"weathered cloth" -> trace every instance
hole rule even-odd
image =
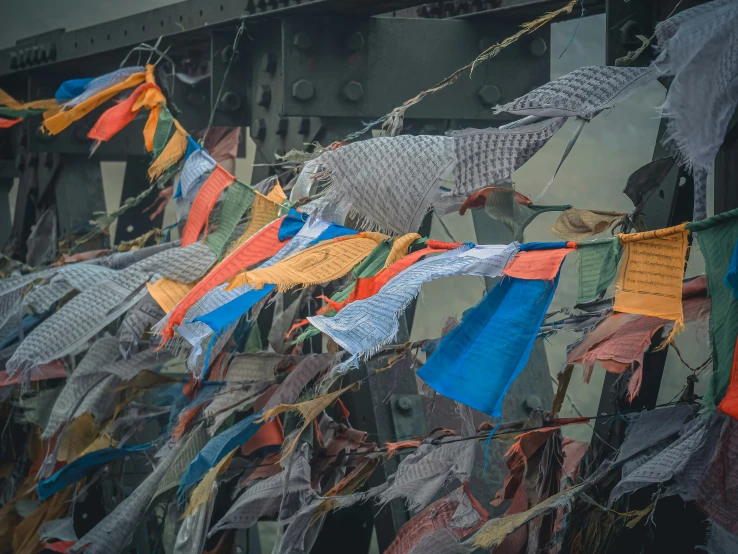
[[[700,487],[697,502],[701,509],[716,522],[733,534],[738,534],[738,498],[735,493],[738,483],[738,421],[730,418],[725,424],[717,445],[717,449]]]
[[[539,329],[557,286],[558,277],[552,281],[538,280],[526,280],[506,277],[493,288],[473,309],[469,311],[458,326],[446,335],[426,363],[416,374],[436,392],[494,417],[501,417],[503,399],[511,385],[523,369],[528,359]],[[489,360],[496,360],[494,365],[489,365]]]
[[[738,301],[729,288],[725,286],[724,277],[728,272],[733,253],[734,246],[738,240],[738,219],[728,219],[720,224],[703,230],[699,230],[697,238],[704,257],[708,284],[708,294],[711,300],[710,327],[710,336],[713,360],[713,372],[706,392],[702,401],[704,409],[712,411],[725,395],[730,380],[733,355],[738,334]]]
[[[676,14],[658,25],[655,32],[662,53],[652,65],[660,72],[673,77],[662,110],[662,116],[669,120],[664,143],[675,155],[678,161],[692,171],[702,184],[724,139],[728,124],[738,101],[738,5],[731,0],[714,0]],[[695,222],[706,217],[705,188],[695,186]]]
[[[495,114],[504,112],[518,115],[552,117],[579,117],[590,119],[602,110],[611,107],[624,100],[658,77],[659,73],[653,68],[643,67],[587,66],[575,70],[543,85],[509,103],[495,108]]]
[[[553,233],[567,241],[582,241],[607,230],[616,221],[621,218],[626,214],[611,212],[606,212],[571,208],[561,213],[557,220],[550,230]]]
[[[613,281],[616,275],[620,253],[620,240],[616,238],[577,243],[579,257],[578,278],[579,283],[577,303],[590,301],[600,296],[609,286]]]
[[[517,251],[517,243],[506,246],[479,246],[472,248],[463,247],[414,264],[389,282],[375,295],[369,298],[351,303],[341,310],[335,317],[313,316],[308,318],[313,325],[330,336],[340,345],[354,355],[365,355],[375,352],[394,338],[399,330],[398,318],[400,313],[418,293],[422,284],[438,278],[455,275],[480,275],[490,277],[498,276],[508,262]]]

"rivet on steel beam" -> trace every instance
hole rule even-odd
[[[315,92],[313,84],[309,81],[304,79],[300,79],[293,84],[292,89],[292,94],[295,99],[303,101],[306,101],[310,99],[314,96]]]
[[[547,51],[548,47],[546,41],[542,38],[536,38],[531,41],[529,45],[529,49],[530,53],[534,56],[539,57],[543,56]]]
[[[531,412],[535,410],[541,410],[543,405],[541,400],[538,396],[534,395],[530,395],[525,398],[524,405],[525,409]]]
[[[276,134],[283,137],[287,135],[289,124],[289,120],[284,118],[279,120],[277,128]]]
[[[364,91],[363,87],[361,83],[357,81],[351,81],[347,83],[343,89],[343,94],[346,99],[351,102],[357,102],[361,100],[364,95]]]
[[[311,125],[310,118],[304,117],[305,118],[301,118],[300,125],[298,131],[299,134],[303,136],[307,136],[309,134]]]
[[[404,412],[411,412],[413,408],[412,402],[405,396],[401,396],[397,401],[397,408]]]
[[[355,52],[360,51],[363,47],[365,42],[363,34],[357,31],[352,33],[347,37],[345,42],[346,46],[350,51]]]
[[[269,108],[271,101],[271,87],[268,85],[262,85],[260,89],[258,104],[259,105],[265,108]]]
[[[494,106],[499,102],[501,95],[500,91],[498,87],[494,85],[484,85],[479,89],[478,94],[479,98],[482,103],[488,106]]]
[[[233,91],[226,91],[222,96],[220,102],[220,108],[225,111],[232,112],[237,111],[241,106],[241,98],[239,94]]]
[[[307,33],[300,31],[294,35],[293,43],[295,47],[301,50],[308,50],[313,46],[313,41],[311,37]]]
[[[265,54],[263,60],[263,70],[271,75],[275,74],[277,66],[277,57],[275,53],[271,52]]]
[[[266,137],[267,130],[266,119],[260,118],[253,123],[251,132],[253,138],[262,142]]]
[[[200,107],[205,104],[207,99],[203,93],[195,91],[193,91],[188,94],[187,99],[189,103],[196,107]]]

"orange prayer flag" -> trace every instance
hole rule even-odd
[[[150,295],[166,313],[170,312],[195,286],[197,282],[187,283],[183,283],[167,278],[162,278],[153,284],[147,283],[146,285]]]
[[[61,132],[74,122],[80,119],[92,111],[124,90],[134,87],[144,82],[146,78],[146,72],[141,72],[130,75],[126,80],[98,93],[94,95],[68,110],[61,111],[45,120],[42,127],[51,135],[55,135]]]
[[[221,192],[234,182],[235,178],[220,165],[216,165],[216,167],[197,193],[183,231],[181,241],[182,248],[196,242],[201,232],[205,227],[209,216]]]
[[[138,101],[140,96],[149,89],[158,87],[149,83],[144,83],[136,88],[126,100],[107,110],[102,114],[88,134],[88,138],[101,141],[108,141],[132,121],[140,111],[141,106],[133,107]]]
[[[503,274],[510,277],[532,280],[553,280],[558,273],[565,256],[576,248],[566,247],[568,248],[561,248],[538,250],[532,250],[520,251],[504,270]]]
[[[15,125],[21,121],[23,120],[23,118],[9,119],[4,118],[0,118],[0,128],[9,128]]]

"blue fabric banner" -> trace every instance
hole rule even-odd
[[[64,467],[47,479],[38,483],[37,488],[38,495],[41,500],[45,500],[73,483],[82,479],[96,467],[131,455],[149,448],[151,443],[117,448],[108,448],[95,451],[79,458]]]
[[[204,475],[234,449],[248,441],[262,426],[263,422],[255,422],[261,418],[263,412],[260,410],[227,429],[222,433],[211,439],[206,445],[195,457],[181,479],[178,494],[180,501],[184,499],[189,490],[202,479]]]
[[[736,243],[735,249],[729,265],[728,271],[725,276],[724,281],[725,286],[731,290],[735,298],[738,299],[738,243]]]
[[[494,417],[501,417],[503,400],[509,388],[526,364],[541,324],[555,292],[559,275],[553,281],[529,280],[505,277],[472,309],[465,316],[459,325],[446,335],[423,367],[417,373],[430,387],[441,394]]]
[[[66,81],[60,85],[55,94],[55,101],[60,104],[77,97],[78,96],[83,93],[93,78],[84,78],[80,79],[74,79]]]

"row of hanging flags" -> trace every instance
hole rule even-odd
[[[644,370],[643,356],[655,341],[664,349],[688,322],[710,320],[713,372],[699,415],[663,409],[676,432],[689,420],[692,426],[673,443],[686,460],[716,436],[729,438],[735,426],[713,423],[720,413],[738,419],[738,209],[705,219],[703,178],[721,143],[737,99],[731,87],[738,70],[735,48],[715,48],[738,35],[736,3],[717,0],[678,14],[657,27],[661,55],[648,67],[585,67],[557,79],[496,110],[527,117],[506,128],[462,131],[448,136],[396,136],[335,145],[316,154],[285,187],[273,178],[252,187],[241,182],[215,161],[172,117],[151,66],[126,68],[98,78],[67,81],[52,100],[23,104],[2,93],[3,127],[42,112],[44,131],[55,135],[108,100],[120,100],[101,115],[88,137],[106,142],[146,109],[144,143],[152,158],[149,179],[165,183],[180,171],[174,196],[184,225],[179,241],[7,277],[0,282],[0,398],[7,400],[16,384],[24,391],[17,403],[19,420],[35,426],[26,455],[7,471],[0,520],[0,537],[17,552],[120,552],[153,501],[175,490],[183,518],[173,546],[175,552],[201,551],[209,537],[252,526],[263,516],[277,514],[283,526],[275,552],[309,552],[327,512],[372,499],[382,504],[399,497],[421,511],[405,526],[387,552],[457,552],[473,546],[491,547],[509,539],[534,518],[559,516],[601,473],[566,489],[552,477],[550,493],[531,498],[507,481],[498,501],[515,500],[507,515],[492,520],[468,488],[478,438],[469,407],[500,420],[504,397],[528,361],[536,338],[553,331],[585,331],[569,349],[561,381],[568,381],[573,367],[582,364],[587,381],[597,361],[608,371],[628,374],[628,398],[637,397]],[[628,215],[564,208],[553,230],[564,242],[481,245],[430,240],[415,233],[426,213],[484,207],[519,235],[533,216],[547,210],[510,188],[511,174],[533,156],[570,117],[583,124],[664,74],[675,77],[663,107],[675,156],[695,177],[695,221],[669,228],[591,239]],[[416,373],[434,391],[460,404],[461,440],[451,432],[378,446],[347,424],[348,412],[339,397],[357,385],[340,388],[341,378],[363,361],[394,350],[390,366],[413,359],[409,347],[393,350],[403,311],[429,281],[459,274],[500,279],[442,338],[421,342],[429,357]],[[154,449],[154,468],[137,489],[78,539],[67,503],[92,485],[104,465]],[[566,256],[577,256],[580,317],[551,321],[547,314]],[[560,426],[580,420],[559,420],[521,435],[507,454],[511,477],[551,440],[562,447]],[[303,298],[286,307],[284,293],[297,287],[309,291],[335,281],[339,288],[305,319],[298,317]],[[215,497],[235,459],[244,460],[230,510],[211,523]],[[125,443],[143,419],[169,417],[162,441],[132,446]],[[413,449],[388,483],[358,492],[382,459]],[[713,499],[700,505],[721,528],[738,533],[738,512]],[[695,235],[706,261],[706,277],[683,280],[691,234]],[[262,352],[256,318],[269,301],[277,306],[269,342],[276,352]],[[185,349],[191,377],[185,385],[159,372]],[[301,355],[301,344],[321,333],[332,339],[331,353]],[[563,447],[572,457],[554,474],[574,476],[582,447],[570,442]],[[431,504],[440,488],[456,478],[463,486]],[[66,378],[61,387],[42,388],[30,383]],[[160,392],[154,405],[141,402],[143,392]],[[552,539],[539,525],[535,540]],[[252,413],[232,424],[237,411]],[[622,482],[621,493],[639,485]],[[33,512],[20,508],[35,501]]]

